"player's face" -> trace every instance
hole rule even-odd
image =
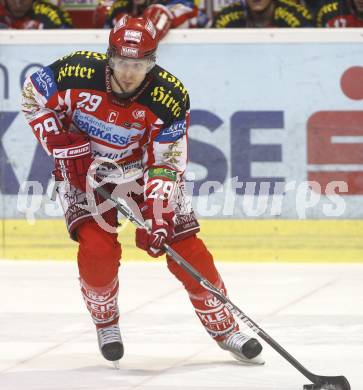
[[[8,0],[6,1],[8,8],[13,16],[19,18],[24,16],[31,7],[32,5],[32,0]]]
[[[110,60],[110,65],[113,70],[113,74],[122,88],[124,93],[130,93],[137,89],[141,84],[145,78],[148,71],[150,61],[147,59],[132,59],[123,57],[113,56]]]
[[[262,12],[266,10],[274,0],[247,0],[247,4],[251,11],[256,12]]]

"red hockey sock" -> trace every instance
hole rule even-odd
[[[221,341],[233,332],[239,331],[239,327],[232,314],[221,302],[208,291],[204,290],[205,291],[195,294],[189,294],[190,299],[200,320],[211,337],[217,341]],[[223,282],[219,276],[219,279],[212,284],[214,285],[226,295],[226,290]]]
[[[112,325],[118,323],[119,313],[117,302],[118,292],[119,287],[118,278],[116,277],[109,285],[101,287],[94,287],[90,286],[82,279],[80,279],[81,290],[83,298],[88,310],[90,313],[93,321],[97,327],[103,327]]]
[[[207,331],[216,341],[221,341],[230,333],[238,330],[238,325],[234,319],[232,313],[217,299],[208,291],[203,288],[196,280],[180,267],[172,259],[167,256],[168,268],[183,284],[189,295],[191,301],[200,320]],[[205,278],[226,294],[226,290],[223,282],[214,264],[213,258],[202,241],[195,236],[193,236],[170,245],[183,257]]]
[[[121,247],[117,240],[117,234],[109,233],[104,230],[94,222],[86,222],[79,227],[77,231],[78,235],[79,248],[78,253],[78,263],[81,287],[81,291],[88,310],[91,314],[94,323],[99,327],[107,326],[117,323],[119,315],[117,303],[118,285],[118,273],[119,261],[121,257]]]

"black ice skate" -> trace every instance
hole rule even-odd
[[[98,342],[100,351],[105,359],[114,362],[114,366],[118,369],[118,361],[122,358],[124,353],[124,349],[119,327],[117,324],[106,327],[97,329]]]
[[[232,354],[234,358],[240,361],[245,363],[257,365],[261,365],[265,363],[265,362],[261,355],[262,345],[256,339],[249,336],[240,332],[234,332],[224,340],[217,343],[223,349],[228,351]]]

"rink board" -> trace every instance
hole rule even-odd
[[[363,262],[363,221],[356,220],[224,220],[201,220],[201,231],[200,236],[204,239],[215,258],[220,261],[249,262],[354,262]],[[0,242],[0,259],[76,260],[77,244],[69,239],[63,220],[37,220],[34,225],[30,225],[26,220],[5,219],[1,221]],[[124,224],[119,230],[119,240],[122,244],[124,260],[145,260],[149,258],[144,252],[136,248],[134,244],[134,227],[130,224]]]

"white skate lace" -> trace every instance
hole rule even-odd
[[[251,337],[240,332],[235,332],[237,333],[234,333],[221,343],[223,348],[226,349],[240,353],[241,353],[242,349],[242,347]]]
[[[118,325],[113,325],[105,328],[101,328],[97,329],[97,331],[100,341],[101,347],[106,344],[108,344],[114,342],[121,342],[121,338],[120,331]]]

